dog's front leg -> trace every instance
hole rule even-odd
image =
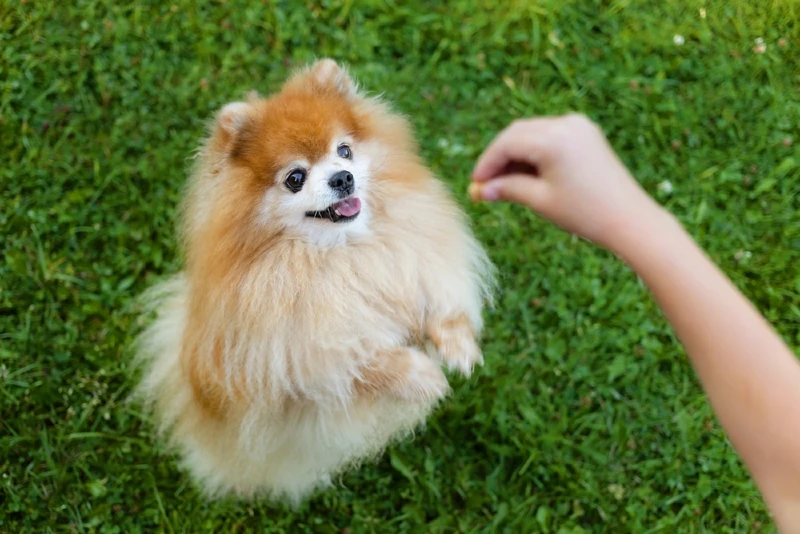
[[[431,316],[426,323],[426,333],[436,348],[439,356],[447,365],[450,370],[457,370],[466,376],[470,376],[475,366],[483,364],[483,358],[481,350],[476,340],[472,324],[466,314],[461,313],[444,317]]]
[[[355,377],[354,384],[355,390],[361,395],[391,395],[413,401],[434,401],[443,398],[449,391],[449,385],[445,376],[438,364],[421,351],[410,347],[399,347],[381,351],[376,355],[375,359],[361,369],[359,375]]]

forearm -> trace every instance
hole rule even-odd
[[[508,201],[524,205],[568,231],[615,251],[636,271],[650,289],[684,345],[723,427],[755,478],[779,524],[787,532],[800,532],[800,363],[754,307],[714,265],[675,220],[641,189],[612,149],[601,129],[585,116],[570,115],[517,120],[495,138],[481,156],[473,172],[472,198],[490,201]]]
[[[800,364],[762,316],[706,256],[672,216],[660,211],[647,226],[637,229],[623,239],[617,252],[637,273],[649,288],[683,344],[721,422],[735,447],[754,476],[777,518],[786,524],[787,515],[795,514],[790,526],[800,524],[797,507],[791,513],[786,507],[800,501]]]

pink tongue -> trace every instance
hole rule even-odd
[[[341,215],[346,217],[350,217],[359,213],[361,209],[361,203],[360,198],[352,197],[334,204],[332,207],[337,210]]]

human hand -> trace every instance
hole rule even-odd
[[[617,250],[626,235],[643,228],[648,219],[665,212],[639,185],[612,149],[600,128],[583,115],[572,114],[567,116],[536,118],[515,121],[495,138],[480,157],[473,172],[473,182],[469,188],[472,200],[508,201],[527,206],[567,231],[580,235],[608,249]]]

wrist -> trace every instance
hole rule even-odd
[[[614,240],[609,247],[612,252],[634,268],[640,258],[656,256],[664,252],[669,253],[669,248],[686,236],[682,226],[675,216],[654,202],[636,213],[632,213],[620,223],[614,235]]]

